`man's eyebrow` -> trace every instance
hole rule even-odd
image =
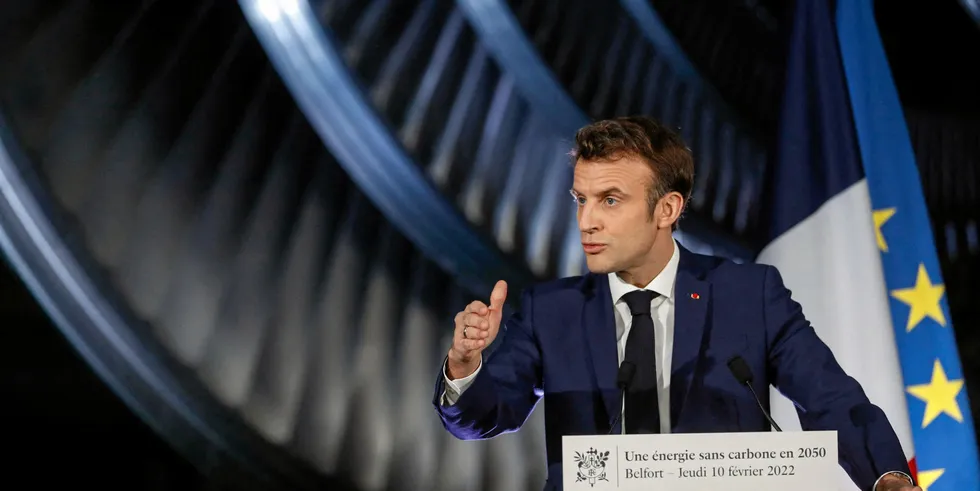
[[[623,195],[627,194],[624,191],[617,187],[611,187],[599,192],[598,194],[602,196],[607,196],[613,194]]]
[[[594,194],[600,196],[607,196],[613,194],[624,195],[628,194],[619,188],[614,186],[600,191]],[[570,194],[575,197],[584,196],[584,193],[579,192],[573,188],[569,190]]]

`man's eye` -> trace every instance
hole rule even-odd
[[[606,204],[611,206],[616,204],[617,202],[618,201],[614,198],[608,197],[610,198],[606,198]]]
[[[585,198],[583,197],[574,197],[575,202],[579,205],[584,205],[585,203]]]

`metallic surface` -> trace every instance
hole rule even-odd
[[[393,223],[447,271],[488,291],[498,278],[525,285],[530,279],[525,270],[512,264],[495,248],[468,226],[464,217],[434,189],[421,170],[404,151],[361,93],[326,31],[319,24],[309,3],[301,1],[240,0],[242,8],[273,62],[311,123],[351,177]]]
[[[977,23],[980,28],[980,0],[958,0],[961,5],[967,12]]]

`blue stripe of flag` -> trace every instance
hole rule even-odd
[[[913,151],[902,109],[877,29],[871,0],[836,1],[837,32],[862,161],[874,210],[894,208],[896,213],[881,227],[889,250],[881,254],[888,292],[913,287],[916,283],[919,265],[923,265],[932,284],[942,284],[941,272]],[[920,398],[906,392],[917,467],[920,478],[926,473],[935,480],[929,487],[929,491],[980,490],[980,473],[974,429],[964,383],[955,400],[962,422],[945,412],[923,427],[927,403]],[[949,380],[962,380],[963,376],[945,294],[940,303],[945,326],[928,316],[907,332],[910,306],[890,295],[891,310],[905,387],[930,384],[937,359]]]
[[[765,195],[769,201],[767,208],[771,213],[767,240],[772,241],[810,216],[832,198],[864,178],[857,145],[831,11],[824,1],[796,1],[787,61],[787,67],[775,158]]]

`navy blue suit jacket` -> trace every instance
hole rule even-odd
[[[754,375],[754,388],[768,409],[770,384],[796,403],[803,430],[837,430],[840,464],[861,489],[868,490],[882,473],[890,471],[910,472],[901,446],[883,411],[870,403],[859,384],[844,372],[827,346],[819,339],[774,267],[756,264],[739,264],[719,258],[695,254],[682,248],[675,288],[675,320],[670,391],[671,428],[673,433],[770,431],[770,426],[746,387],[740,386],[726,365],[735,354],[746,360]],[[561,436],[608,433],[621,401],[616,385],[618,364],[613,307],[606,275],[589,274],[535,285],[522,293],[520,310],[503,323],[496,341],[484,354],[483,368],[454,406],[440,404],[444,388],[442,367],[437,377],[433,402],[446,429],[460,439],[483,439],[519,429],[540,399],[544,397],[548,475],[545,489],[561,489]]]

